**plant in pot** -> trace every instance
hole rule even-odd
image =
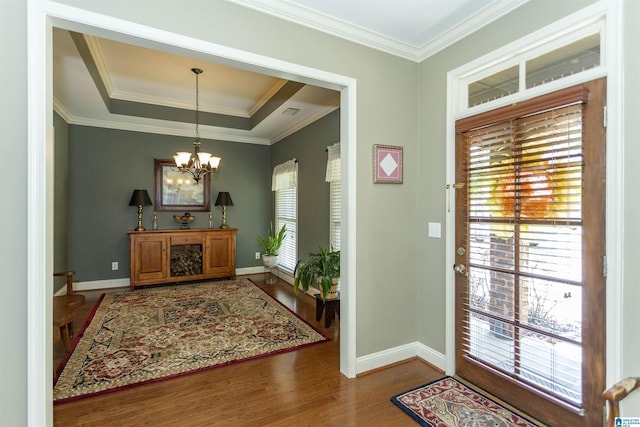
[[[324,300],[329,299],[334,299],[338,297],[338,288],[340,273],[340,251],[336,251],[319,247],[318,252],[310,253],[308,259],[298,261],[294,271],[294,292],[297,296],[300,288],[305,292],[312,286],[317,287],[320,291],[321,295]]]
[[[279,250],[286,236],[286,225],[283,226],[276,235],[272,225],[267,234],[266,238],[259,235],[256,239],[262,250],[262,257],[264,265],[269,268],[275,268],[278,264],[278,260]]]

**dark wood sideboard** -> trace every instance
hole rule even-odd
[[[221,229],[156,230],[152,231],[129,231],[130,241],[130,283],[131,291],[140,286],[228,277],[235,278],[236,264],[236,228],[231,228]]]

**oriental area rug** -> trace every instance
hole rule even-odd
[[[143,289],[130,292],[107,293],[102,296],[83,330],[79,333],[73,350],[68,359],[62,362],[58,378],[53,391],[54,403],[58,404],[142,384],[166,379],[232,363],[296,349],[313,344],[328,341],[325,337],[279,302],[248,280],[241,279]]]
[[[494,401],[477,393],[452,377],[446,377],[395,396],[390,400],[422,426],[437,427],[493,426],[498,427],[537,427],[537,425],[528,421]]]

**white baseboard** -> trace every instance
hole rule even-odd
[[[93,281],[74,282],[74,291],[85,291],[117,288],[130,287],[130,280],[127,276],[127,278],[110,279]]]
[[[128,278],[123,278],[91,281],[74,282],[73,287],[74,291],[87,291],[104,289],[119,288],[125,287],[129,289],[130,283],[130,279]],[[256,266],[254,267],[236,268],[236,275],[242,275],[259,274],[265,272],[265,267],[261,266]],[[278,271],[278,277],[288,283],[293,284],[293,277],[289,274],[282,271]],[[64,286],[54,294],[56,296],[66,294],[66,286]]]
[[[256,266],[252,267],[236,268],[236,275],[261,274],[260,273],[265,273],[265,267],[261,266]]]
[[[440,369],[445,370],[445,355],[419,342],[407,344],[356,358],[356,374],[358,374],[376,369],[415,357],[418,357]]]

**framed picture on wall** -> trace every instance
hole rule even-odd
[[[375,144],[373,156],[374,157],[373,168],[374,183],[403,184],[403,147],[399,146],[383,145]]]
[[[155,159],[155,210],[160,211],[210,211],[210,174],[205,175],[197,185],[190,174],[181,172],[175,165],[174,160]]]

